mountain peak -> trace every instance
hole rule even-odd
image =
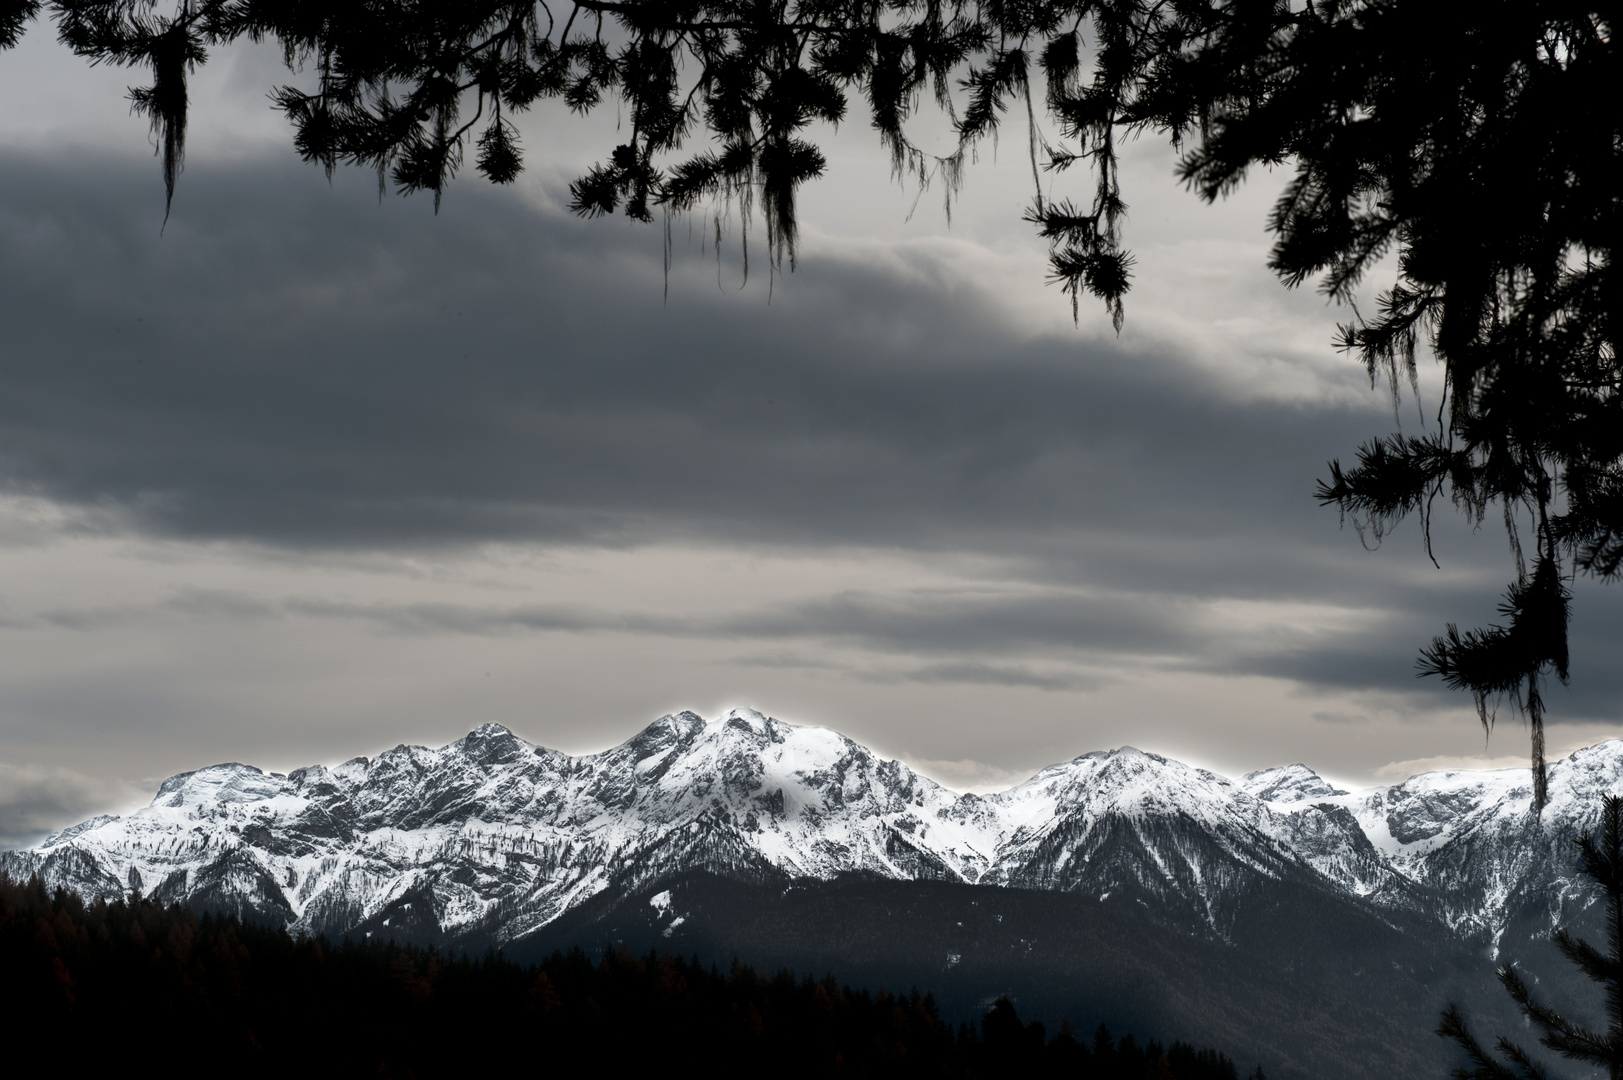
[[[508,763],[521,756],[531,752],[533,748],[500,723],[485,723],[454,744],[471,760],[487,768]]]
[[[1239,788],[1261,801],[1272,803],[1297,803],[1312,799],[1321,799],[1349,794],[1331,785],[1310,768],[1299,762],[1291,765],[1256,771],[1242,777],[1238,784]]]
[[[698,870],[725,876],[829,879],[849,872],[1113,895],[1128,882],[1197,907],[1204,926],[1250,875],[1308,874],[1360,901],[1393,907],[1415,902],[1415,887],[1454,890],[1445,917],[1458,932],[1491,934],[1503,919],[1505,882],[1536,891],[1571,870],[1550,847],[1531,871],[1508,846],[1526,832],[1526,772],[1424,774],[1398,786],[1346,794],[1300,763],[1253,773],[1236,783],[1202,769],[1130,746],[1082,755],[995,796],[958,796],[828,728],[789,724],[747,707],[707,720],[689,710],[661,717],[617,747],[580,757],[534,747],[500,724],[484,724],[439,749],[407,745],[331,767],[313,766],[280,777],[237,762],[215,765],[166,779],[150,806],[121,819],[95,819],[27,850],[0,854],[0,871],[111,898],[141,880],[168,901],[240,904],[301,930],[340,935],[427,890],[439,930],[449,935],[486,927],[502,941],[528,935],[605,890],[634,890]],[[1588,828],[1601,794],[1623,789],[1623,743],[1611,741],[1553,765],[1548,828]]]
[[[235,762],[227,762],[171,777],[162,783],[151,805],[178,806],[197,803],[229,803],[252,802],[281,793],[284,781],[268,776],[258,768]]]
[[[752,708],[733,708],[725,716],[718,719],[716,723],[727,726],[741,726],[760,733],[764,733],[773,721],[766,715]]]

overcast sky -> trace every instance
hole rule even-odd
[[[166,775],[229,759],[280,770],[419,742],[438,746],[487,721],[571,753],[610,747],[665,712],[749,706],[793,722],[829,725],[958,789],[1002,787],[1051,762],[1126,743],[1233,774],[1298,760],[1352,785],[1391,782],[1430,767],[1522,762],[1527,737],[1508,714],[1487,746],[1469,702],[1413,675],[1416,650],[1449,621],[1480,625],[1512,572],[1503,530],[1440,517],[1433,568],[1411,524],[1371,551],[1310,497],[1327,461],[1436,407],[1435,393],[1399,406],[1329,345],[1340,311],[1309,290],[1289,293],[1266,272],[1264,218],[1278,179],[1262,175],[1230,203],[1207,208],[1172,182],[1169,150],[1135,145],[1123,173],[1138,275],[1121,336],[1091,304],[1075,327],[1020,211],[1030,194],[1023,131],[972,169],[949,227],[938,196],[896,186],[860,117],[832,138],[829,176],[804,194],[800,266],[772,280],[758,255],[744,282],[735,227],[715,255],[702,222],[677,222],[668,281],[658,226],[576,219],[563,210],[568,182],[614,141],[612,114],[585,123],[548,108],[524,121],[530,166],[512,189],[459,178],[436,216],[428,198],[377,200],[375,176],[304,167],[264,93],[287,76],[267,49],[214,59],[195,80],[190,154],[168,226],[147,132],[122,95],[137,73],[84,68],[37,25],[1,65],[0,242],[0,844],[24,842],[95,812],[139,806]],[[1618,733],[1621,594],[1579,581],[1573,685],[1554,696],[1550,747],[1563,752]]]

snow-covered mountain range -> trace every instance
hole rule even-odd
[[[747,709],[708,722],[690,711],[661,718],[623,745],[579,758],[526,743],[498,725],[487,725],[440,749],[401,746],[375,757],[275,774],[237,763],[213,766],[165,780],[149,806],[124,818],[98,817],[0,857],[0,871],[109,898],[131,891],[277,921],[297,930],[342,934],[410,927],[447,939],[519,941],[594,897],[632,894],[695,872],[749,882],[831,879],[850,873],[1135,898],[1174,921],[1220,940],[1259,883],[1287,881],[1326,891],[1389,917],[1426,921],[1473,945],[1495,949],[1507,927],[1529,918],[1540,927],[1594,900],[1574,871],[1572,838],[1595,824],[1601,794],[1623,792],[1623,742],[1611,741],[1578,752],[1550,768],[1550,801],[1541,818],[1532,818],[1527,770],[1428,773],[1388,788],[1342,792],[1300,764],[1231,779],[1128,747],[1083,755],[994,796],[959,795],[831,730],[787,724]]]

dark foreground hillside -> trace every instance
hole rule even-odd
[[[406,945],[296,939],[279,930],[143,900],[83,903],[76,895],[0,878],[0,1032],[13,1060],[30,1045],[49,1055],[48,1075],[173,1075],[204,1071],[235,1076],[430,1077],[494,1073],[549,1076],[577,1071],[615,1075],[698,1068],[724,1075],[749,1070],[796,1076],[977,1077],[1070,1077],[1079,1080],[1238,1080],[1234,1063],[1216,1051],[1114,1038],[1104,1029],[1079,1038],[1066,1025],[1051,1036],[1040,1023],[1023,1023],[1007,1001],[1000,1001],[976,1024],[954,1026],[941,1020],[932,997],[851,990],[835,980],[764,974],[736,963],[727,974],[678,957],[615,952],[595,961],[578,949],[525,966],[492,954],[475,960]]]
[[[596,951],[622,941],[635,952],[656,948],[713,957],[745,956],[763,967],[838,971],[843,979],[872,987],[928,986],[947,1021],[978,1017],[998,996],[1008,996],[1026,1015],[1134,1031],[1219,1046],[1249,1067],[1258,1062],[1275,1080],[1389,1080],[1393,1077],[1445,1077],[1458,1062],[1454,1048],[1434,1035],[1442,1009],[1457,1003],[1482,1030],[1506,1030],[1518,1020],[1493,977],[1493,962],[1426,929],[1381,919],[1338,896],[1285,881],[1247,892],[1222,938],[1166,916],[1155,896],[1121,887],[1105,898],[1067,893],[849,875],[828,882],[748,883],[700,873],[624,895],[605,891],[508,950],[516,958],[534,958],[577,945]],[[1525,934],[1513,954],[1546,987],[1570,965],[1529,950]]]

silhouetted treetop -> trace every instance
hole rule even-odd
[[[649,219],[657,212],[760,213],[774,266],[796,255],[798,189],[827,167],[819,143],[859,97],[898,177],[955,191],[968,155],[1012,116],[1028,136],[1035,192],[1027,217],[1050,246],[1050,275],[1076,307],[1084,292],[1104,303],[1119,331],[1133,267],[1121,235],[1127,208],[1117,175],[1121,139],[1150,133],[1180,148],[1179,176],[1208,202],[1234,189],[1254,166],[1279,166],[1291,176],[1271,215],[1271,267],[1291,287],[1315,278],[1322,292],[1351,306],[1339,342],[1397,395],[1426,351],[1444,364],[1447,391],[1432,431],[1368,442],[1350,468],[1334,462],[1317,495],[1375,538],[1409,514],[1426,523],[1439,496],[1477,522],[1502,514],[1517,564],[1500,625],[1462,633],[1452,625],[1423,652],[1420,669],[1474,695],[1485,726],[1505,697],[1531,719],[1536,805],[1543,804],[1543,680],[1567,677],[1568,576],[1576,569],[1610,581],[1623,569],[1623,434],[1614,328],[1620,292],[1613,264],[1623,172],[1611,6],[1579,0],[724,0],[164,0],[47,0],[61,39],[89,60],[146,69],[152,83],[130,92],[134,108],[152,122],[169,198],[184,157],[188,76],[212,48],[243,37],[278,42],[296,79],[273,93],[307,162],[374,168],[381,187],[440,195],[467,160],[491,182],[512,182],[525,162],[513,115],[551,98],[582,114],[611,103],[624,119],[624,141],[571,187],[575,212]],[[0,0],[0,45],[9,45],[41,8],[35,0]],[[1376,264],[1396,275],[1368,312],[1350,303]],[[910,125],[949,125],[953,150],[931,155],[910,135]]]

